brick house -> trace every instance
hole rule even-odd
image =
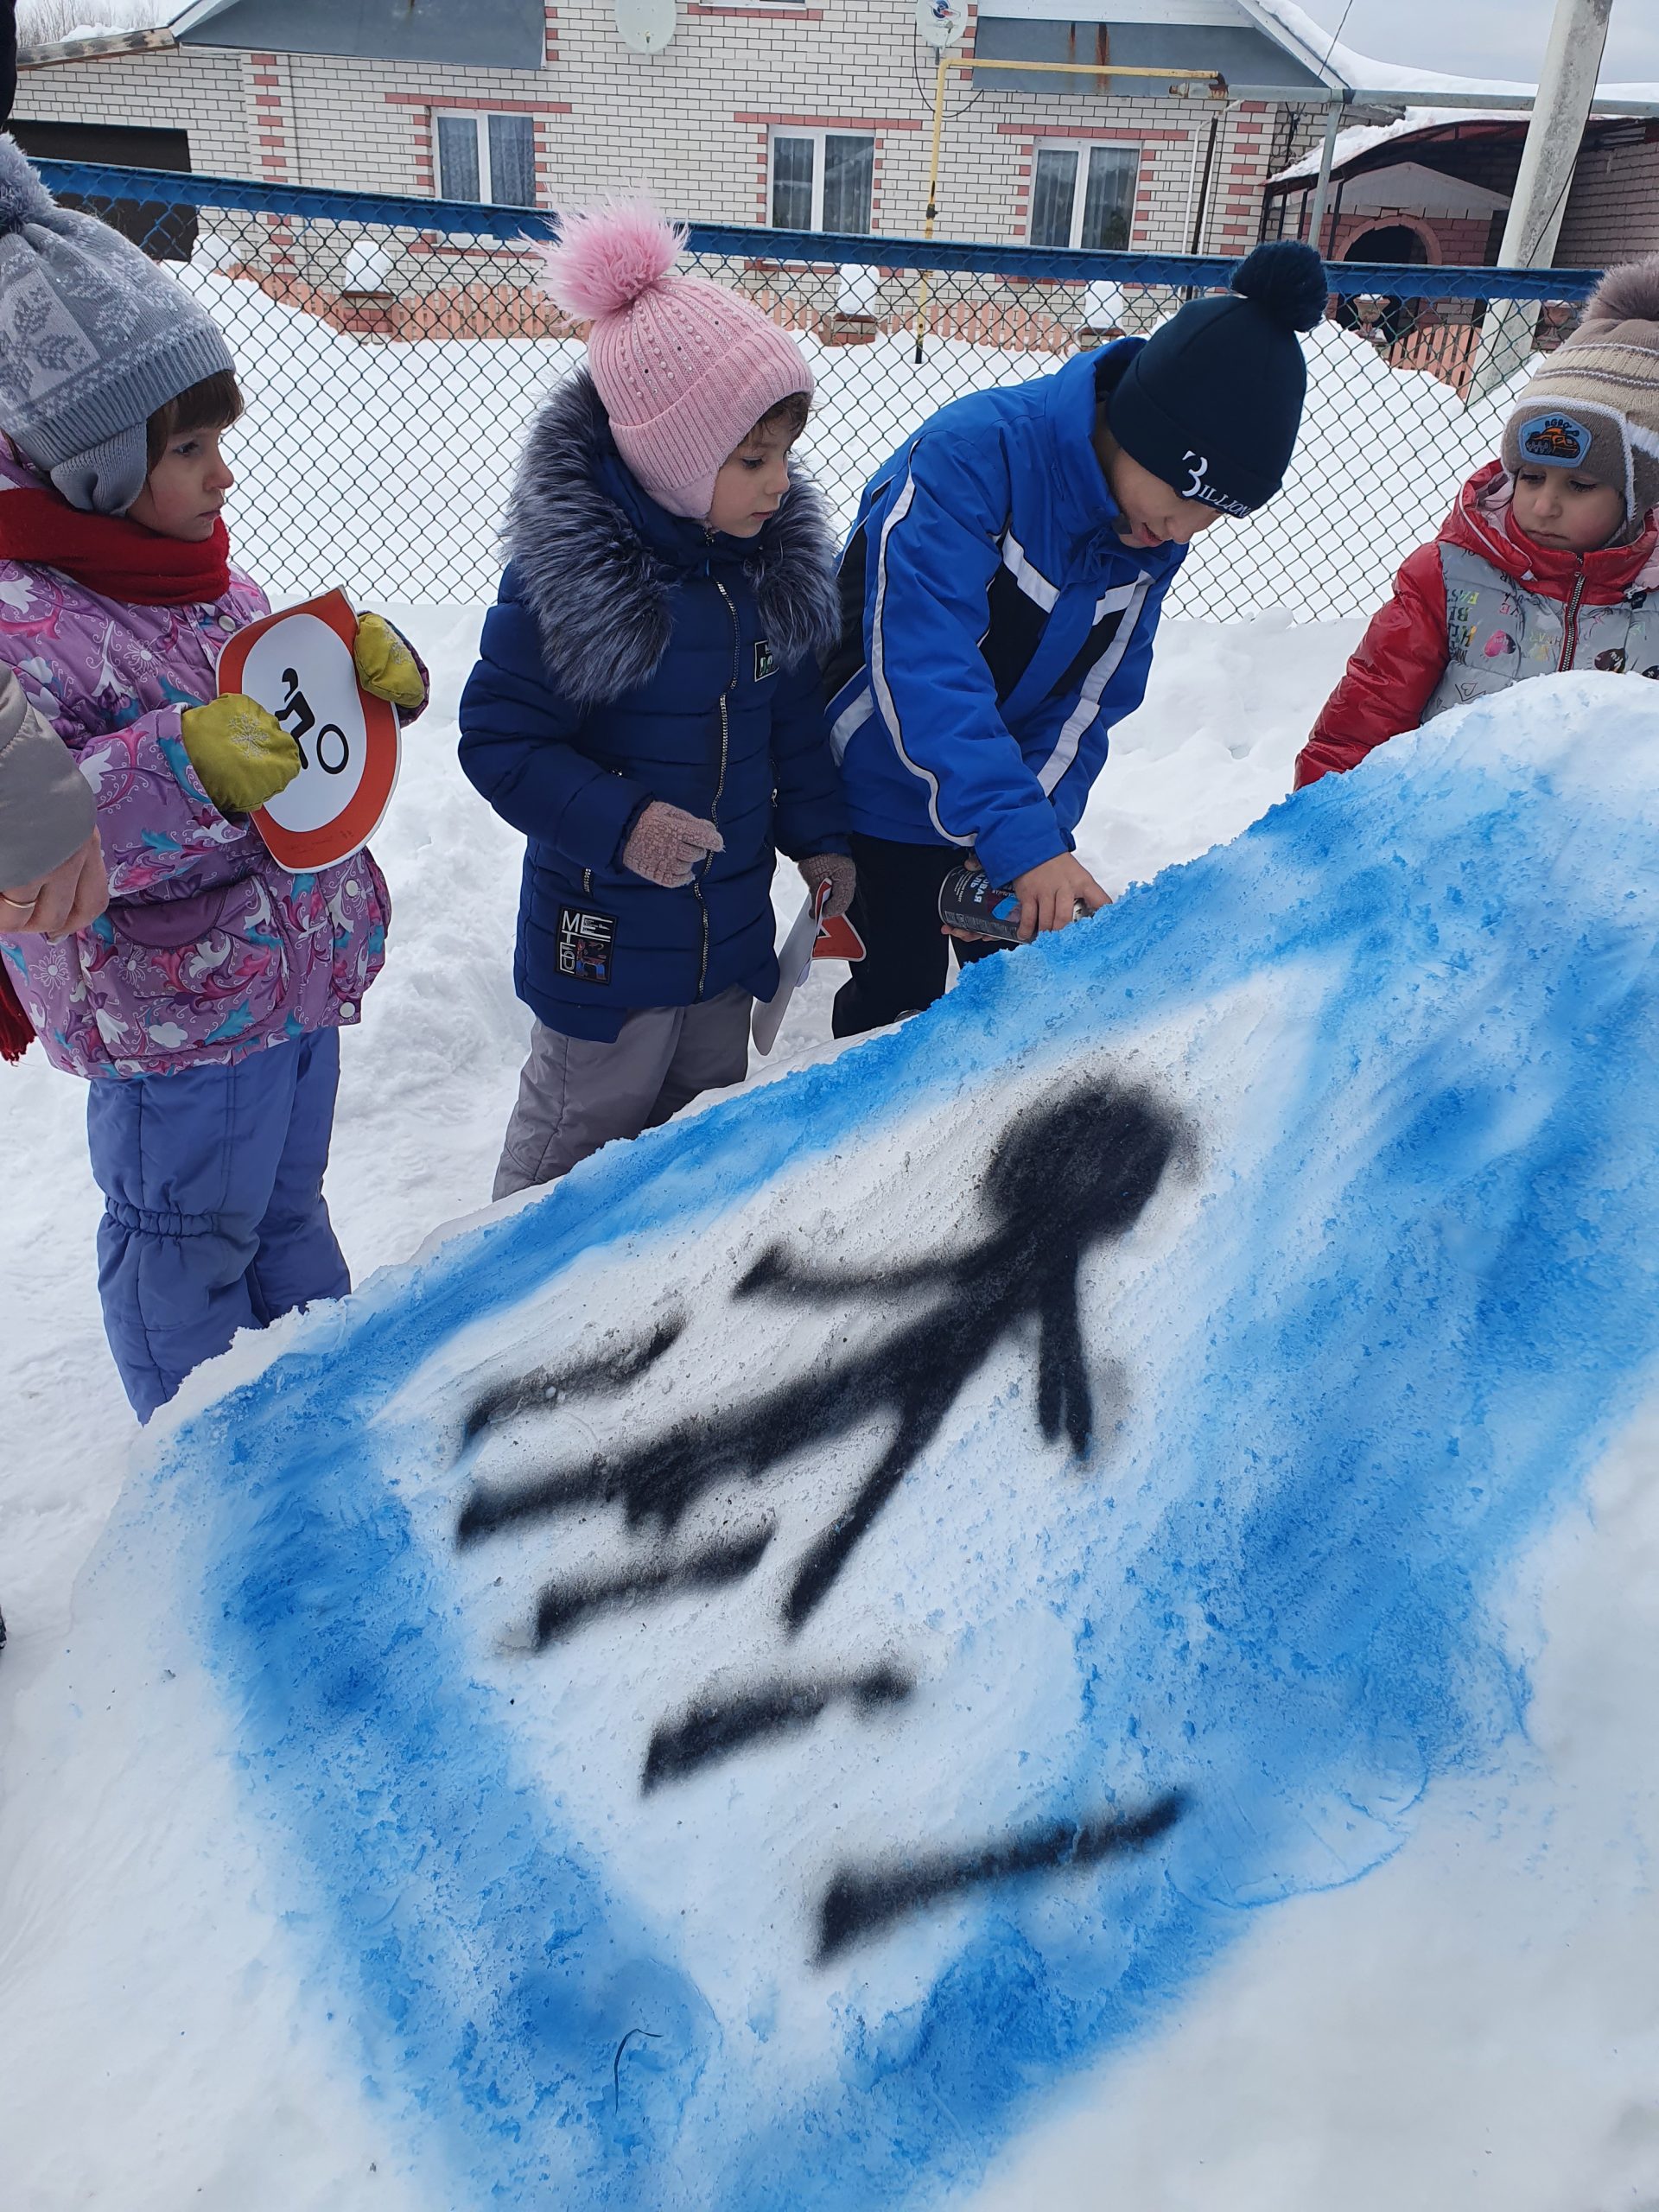
[[[370,10],[325,0],[196,0],[165,28],[24,51],[13,128],[34,154],[394,195],[543,207],[645,187],[671,211],[709,224],[915,238],[928,201],[937,54],[917,34],[915,0],[658,0],[669,38],[645,52],[626,42],[619,0],[416,0]],[[1264,232],[1302,226],[1332,103],[1369,122],[1341,134],[1324,244],[1337,257],[1377,258],[1376,238],[1391,236],[1401,259],[1491,259],[1525,126],[1513,117],[1400,115],[1385,69],[1332,44],[1281,0],[1117,0],[1053,15],[1057,0],[969,0],[944,99],[936,229],[940,237],[1098,249],[1241,255]],[[390,337],[544,334],[557,324],[522,249],[470,246],[440,231],[398,230],[383,253],[349,229],[213,213],[204,219],[220,264],[346,327]],[[1659,200],[1659,134],[1592,124],[1561,244],[1564,259],[1594,260],[1650,223]],[[725,272],[791,321],[834,332],[907,313],[907,283],[874,273],[855,301],[830,270],[775,280],[758,244]],[[1037,297],[988,322],[973,308],[974,287],[944,283],[929,307],[936,329],[996,342],[1047,346],[1137,309],[1133,296],[1093,311]],[[196,215],[156,201],[114,213],[152,251],[195,252]]]
[[[1495,265],[1527,131],[1525,114],[1421,110],[1386,124],[1338,133],[1319,248],[1328,259],[1477,266]],[[1659,118],[1595,115],[1586,124],[1553,260],[1560,267],[1592,267],[1659,250]],[[1264,228],[1268,235],[1309,236],[1317,156],[1300,159],[1268,182],[1264,200]]]
[[[37,152],[163,166],[309,185],[543,206],[645,186],[673,209],[709,222],[919,235],[926,206],[935,56],[917,35],[913,0],[680,0],[672,40],[649,54],[625,44],[609,0],[421,0],[376,12],[330,6],[327,0],[196,0],[165,29],[26,51],[15,118],[24,143]],[[1317,54],[1257,0],[1124,0],[1061,16],[1042,0],[983,0],[968,9],[963,60],[1091,64],[1077,77],[963,68],[951,73],[943,136],[938,229],[941,236],[1158,251],[1243,251],[1258,234],[1265,182],[1318,134],[1335,79]],[[373,22],[374,54],[340,50],[363,23]],[[1164,80],[1112,75],[1110,62],[1171,73]]]

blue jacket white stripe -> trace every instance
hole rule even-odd
[[[888,841],[969,846],[999,883],[1065,851],[1107,753],[1109,730],[1142,700],[1162,601],[1185,550],[1174,545],[1131,550],[1113,528],[1117,512],[1092,443],[1096,406],[1143,340],[1124,340],[1019,386],[978,392],[944,407],[874,474],[841,561],[842,639],[829,669],[830,727],[854,830]]]

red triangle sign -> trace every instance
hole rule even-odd
[[[843,915],[822,922],[813,950],[814,959],[840,959],[857,962],[865,957],[866,946],[849,919]]]

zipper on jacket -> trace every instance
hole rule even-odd
[[[1570,669],[1573,664],[1577,643],[1577,613],[1585,588],[1586,580],[1581,561],[1580,569],[1567,604],[1564,618],[1562,649],[1558,662],[1558,672]]]
[[[710,576],[727,608],[732,625],[732,665],[728,684],[719,697],[720,751],[716,783],[710,810],[710,820],[718,827],[718,810],[728,769],[729,747],[729,698],[739,680],[741,626],[734,603],[723,583]],[[693,887],[700,908],[701,953],[696,998],[702,1000],[706,978],[710,949],[709,918],[700,880],[694,878]],[[704,868],[713,861],[711,855]]]

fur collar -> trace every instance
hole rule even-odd
[[[613,450],[606,412],[585,367],[556,389],[532,427],[512,497],[505,531],[505,548],[537,623],[546,658],[576,705],[592,709],[648,681],[669,647],[677,584],[706,555],[700,525],[669,523],[668,547],[683,530],[684,556],[653,544],[601,477],[601,463]],[[839,632],[835,547],[822,494],[791,462],[791,493],[741,566],[756,597],[767,641],[785,667],[826,652]]]

